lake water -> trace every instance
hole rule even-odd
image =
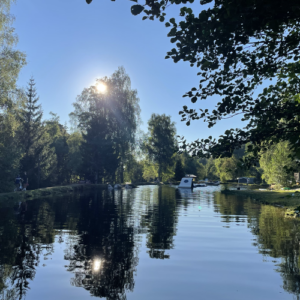
[[[269,299],[299,299],[300,290],[299,255],[300,227],[298,220],[286,220],[282,209],[260,204],[235,196],[222,194],[219,187],[196,188],[193,192],[186,190],[180,191],[168,186],[142,186],[137,189],[111,192],[105,191],[96,191],[91,194],[67,196],[63,198],[29,201],[19,207],[0,206],[0,300],[23,299],[32,300],[89,299],[93,296],[108,299],[220,299],[224,300]]]

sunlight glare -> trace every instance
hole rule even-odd
[[[101,260],[100,259],[96,259],[93,264],[93,269],[96,273],[97,272],[100,270],[101,266]]]
[[[103,93],[105,93],[107,89],[107,87],[103,82],[99,82],[99,84],[98,82],[96,86],[98,91],[98,92]]]

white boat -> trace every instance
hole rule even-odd
[[[193,187],[193,177],[183,177],[181,180],[180,184],[179,184],[178,188],[185,188],[192,189]]]

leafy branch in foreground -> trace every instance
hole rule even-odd
[[[183,149],[188,150],[195,155],[203,155],[207,153],[214,156],[227,156],[242,144],[250,143],[254,146],[250,149],[255,157],[264,149],[265,145],[285,140],[290,142],[291,147],[297,150],[299,133],[298,118],[300,111],[299,103],[295,98],[300,91],[299,69],[300,15],[300,6],[297,0],[250,0],[246,1],[234,0],[201,0],[199,5],[203,8],[197,16],[193,11],[197,4],[192,4],[194,0],[151,0],[144,3],[132,5],[131,12],[135,15],[143,13],[143,19],[151,19],[158,18],[161,22],[165,22],[166,10],[169,5],[179,5],[180,13],[179,21],[172,18],[164,25],[171,28],[168,35],[175,46],[167,54],[166,58],[171,58],[176,63],[181,60],[199,68],[199,85],[190,89],[183,97],[188,97],[193,104],[199,100],[207,100],[212,96],[218,95],[222,98],[213,111],[190,109],[185,105],[180,113],[187,126],[191,121],[201,119],[208,123],[209,128],[213,126],[219,121],[239,114],[243,115],[243,121],[247,122],[247,127],[227,130],[218,140],[206,139],[199,140],[189,144],[183,143]],[[257,92],[263,83],[266,87],[258,96]],[[269,84],[269,80],[274,80],[275,84]]]

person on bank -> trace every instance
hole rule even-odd
[[[23,186],[22,190],[25,191],[26,191],[27,186],[29,185],[28,182],[28,176],[26,170],[23,175],[23,183],[21,184],[23,184],[22,188]]]
[[[17,176],[15,180],[15,191],[18,191],[22,189],[22,181],[23,181],[21,177],[19,176],[21,175],[17,175]]]

